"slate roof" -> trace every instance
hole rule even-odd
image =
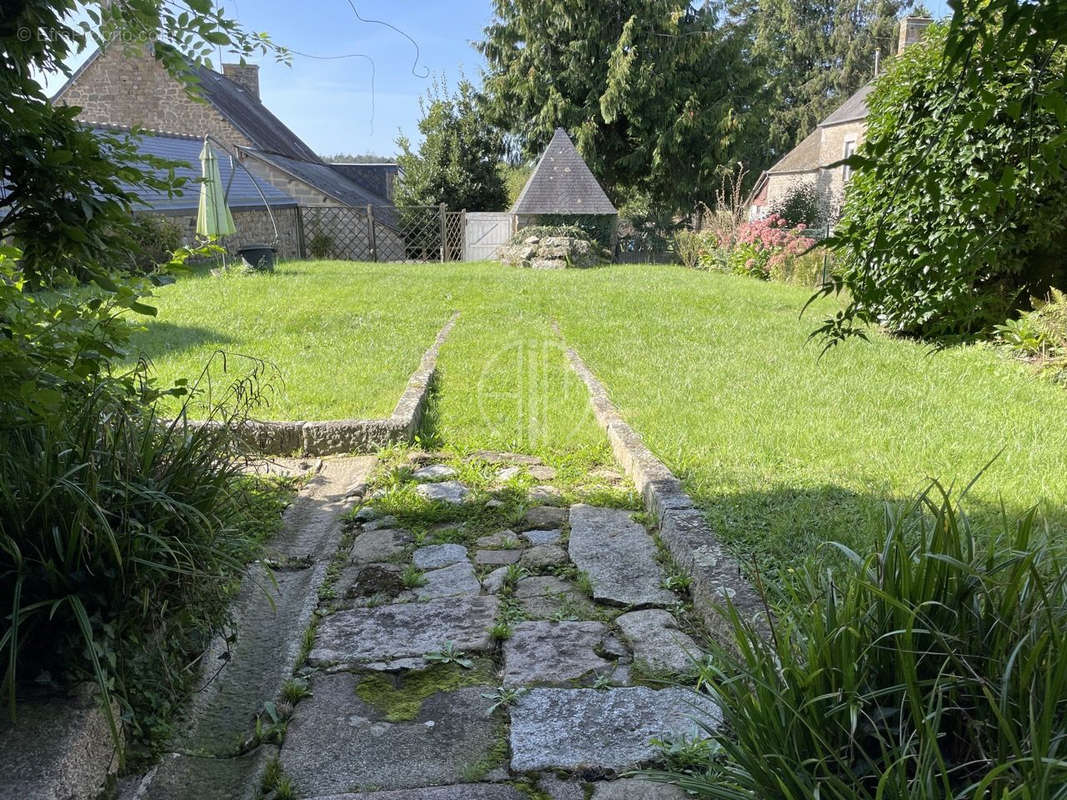
[[[275,160],[276,165],[325,194],[345,203],[364,206],[368,204],[387,206],[391,204],[384,194],[375,193],[328,165],[257,98],[243,87],[221,74],[200,65],[190,64],[190,70],[197,77],[203,98],[212,105],[254,145],[249,150],[264,159]],[[60,98],[103,52],[99,47],[72,75],[53,97],[53,101]],[[199,178],[199,161],[194,157],[193,162]],[[151,198],[158,203],[164,202],[162,198]],[[283,197],[292,200],[286,193],[280,192]],[[197,142],[202,141],[195,137],[187,137]],[[95,124],[107,123],[106,119]],[[238,170],[239,177],[244,170]]]
[[[178,196],[168,197],[165,192],[137,187],[136,192],[144,208],[163,212],[196,211],[199,203],[201,168],[199,157],[203,144],[203,139],[186,135],[151,132],[135,137],[138,152],[180,162],[185,165],[174,169],[176,176],[186,178],[187,182]],[[257,184],[272,208],[289,208],[298,205],[292,197],[264,180],[255,178],[244,168],[234,165],[230,155],[217,146],[211,145],[217,159],[224,189],[228,186],[227,203],[231,209],[263,208],[263,200],[256,188]],[[116,129],[108,128],[107,132],[114,133]]]
[[[822,166],[820,158],[821,132],[823,128],[864,119],[867,115],[866,99],[874,87],[872,82],[862,87],[817,126],[815,130],[767,171],[768,175],[810,172],[817,170]]]
[[[192,70],[199,80],[199,85],[204,98],[261,150],[289,158],[313,161],[320,161],[318,155],[284,124],[257,98],[238,84],[221,74],[202,66],[192,65]]]
[[[873,83],[869,83],[862,87],[825,119],[820,123],[820,127],[824,127],[867,118],[868,113],[866,98],[874,88]]]
[[[563,129],[557,128],[553,137],[512,208],[512,213],[523,214],[614,215],[617,211]]]
[[[804,140],[768,170],[768,174],[777,174],[814,171],[820,167],[820,158],[821,132],[818,127],[811,133]]]
[[[388,198],[390,183],[398,176],[399,168],[396,163],[373,162],[363,163],[342,163],[330,162],[330,167],[344,176],[381,198]]]
[[[299,180],[314,187],[323,193],[345,204],[358,207],[375,206],[376,219],[388,225],[396,225],[396,217],[392,204],[383,198],[371,193],[335,170],[328,164],[320,160],[313,162],[287,158],[274,154],[247,148],[239,148],[241,152],[270,164]]]

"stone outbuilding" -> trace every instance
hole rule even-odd
[[[563,128],[557,128],[550,142],[511,210],[518,228],[534,225],[576,225],[593,234],[604,247],[612,247],[618,216],[618,212]]]

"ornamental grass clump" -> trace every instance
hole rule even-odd
[[[123,283],[110,293],[81,285],[40,294],[27,291],[13,259],[0,252],[0,515],[0,686],[7,715],[16,717],[18,700],[40,690],[64,690],[84,680],[96,683],[115,739],[121,732],[110,701],[116,701],[131,740],[157,740],[166,733],[170,713],[179,704],[208,640],[226,627],[228,603],[247,562],[258,554],[261,539],[274,531],[280,510],[263,488],[243,476],[244,455],[236,430],[261,400],[260,363],[211,403],[209,426],[188,426],[184,411],[177,420],[159,419],[156,403],[163,396],[198,398],[209,374],[190,387],[184,380],[170,390],[155,389],[144,360],[125,370],[120,366],[131,332],[127,311],[149,308],[138,302],[137,285]]]
[[[1063,544],[1047,541],[1032,511],[1013,523],[1004,516],[998,531],[976,531],[948,491],[936,483],[903,513],[886,512],[886,535],[879,548],[863,555],[836,544],[844,565],[823,574],[807,569],[776,613],[767,638],[749,621],[728,609],[737,649],[719,649],[705,668],[699,682],[721,704],[725,726],[708,732],[717,742],[701,764],[653,776],[710,798],[861,800],[1067,798],[1067,569]]]

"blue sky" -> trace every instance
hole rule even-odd
[[[224,8],[252,31],[267,31],[278,44],[314,56],[334,56],[361,53],[374,60],[374,89],[371,93],[371,64],[364,58],[322,60],[294,54],[291,66],[261,61],[261,94],[265,104],[319,154],[352,153],[394,154],[398,130],[415,139],[419,117],[418,100],[430,84],[430,75],[443,75],[454,84],[461,71],[477,81],[484,61],[469,43],[478,39],[491,17],[490,0],[352,0],[361,17],[389,22],[407,33],[419,46],[417,66],[415,46],[399,33],[380,25],[359,22],[348,0],[312,0],[301,7],[288,0],[223,0]],[[926,0],[936,17],[947,13],[946,0]],[[54,91],[62,81],[51,80],[48,87]]]
[[[489,0],[355,0],[355,6],[362,18],[383,20],[400,28],[419,44],[417,66],[415,46],[402,35],[384,26],[359,22],[347,0],[316,0],[301,7],[281,0],[230,0],[226,7],[250,29],[268,31],[277,42],[295,51],[326,56],[362,53],[374,59],[374,89],[371,93],[371,66],[365,58],[322,61],[294,54],[291,67],[270,63],[261,63],[261,93],[265,104],[320,154],[339,152],[393,154],[398,129],[415,139],[419,97],[425,93],[432,75],[441,75],[454,83],[462,70],[472,78],[479,77],[484,61],[469,42],[479,39],[491,16]]]

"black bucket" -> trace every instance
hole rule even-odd
[[[269,272],[274,272],[276,249],[272,246],[261,244],[251,244],[238,249],[238,253],[245,265],[254,270]]]

